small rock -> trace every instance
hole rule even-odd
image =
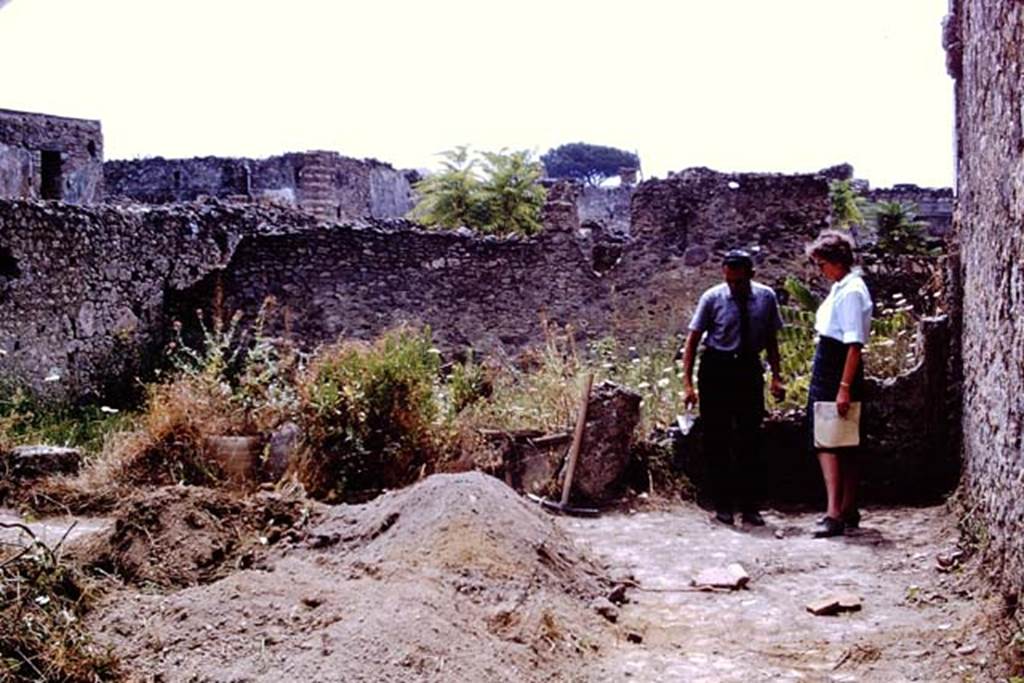
[[[607,599],[612,603],[618,605],[624,604],[628,601],[626,595],[627,585],[624,583],[619,583],[611,590],[607,596]]]
[[[826,616],[848,611],[857,611],[862,608],[861,599],[859,596],[852,594],[838,594],[814,601],[806,605],[806,610],[817,616]]]
[[[619,608],[606,598],[600,597],[592,601],[590,605],[592,609],[611,623],[616,623],[619,615]]]
[[[78,472],[81,462],[81,453],[78,449],[56,446],[44,445],[16,446],[11,452],[4,456],[0,456],[0,472],[5,471],[15,478],[28,478],[56,474],[74,474]]]
[[[737,563],[733,563],[723,568],[712,568],[701,571],[692,581],[692,585],[697,587],[722,588],[737,590],[744,587],[749,583],[750,577],[743,567]]]
[[[960,647],[955,650],[956,654],[962,656],[966,656],[972,654],[977,650],[977,646],[972,644],[968,644]]]
[[[636,632],[630,631],[625,634],[627,641],[631,643],[638,644],[643,643],[643,636]]]

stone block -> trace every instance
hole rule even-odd
[[[44,445],[28,445],[15,447],[11,452],[1,456],[3,464],[0,469],[12,477],[18,479],[31,478],[56,474],[74,474],[78,472],[82,457],[79,449],[58,446]]]

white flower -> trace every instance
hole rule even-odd
[[[642,382],[638,384],[638,388],[643,390],[646,389],[650,388],[651,385],[647,382]]]
[[[35,598],[35,602],[40,605],[43,606],[47,605],[50,601],[50,597],[42,595]]]
[[[119,413],[119,410],[108,406],[101,406],[100,409],[101,412],[109,414],[115,414]]]
[[[667,387],[670,383],[670,380],[667,378],[663,378],[658,380],[656,384],[659,388],[663,388]]]

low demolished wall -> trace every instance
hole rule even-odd
[[[45,398],[115,397],[130,389],[134,378],[158,353],[171,328],[167,315],[169,299],[215,270],[225,268],[242,237],[272,230],[304,229],[316,225],[311,218],[288,213],[214,205],[126,210],[109,207],[82,209],[62,204],[0,200],[0,377],[27,385]]]
[[[50,203],[0,200],[0,349],[0,373],[18,378],[46,396],[78,399],[121,391],[158,355],[175,319],[194,323],[196,308],[210,309],[215,302],[226,314],[238,310],[251,320],[267,296],[275,296],[282,314],[271,321],[306,348],[342,337],[372,338],[399,322],[429,325],[444,352],[513,353],[543,338],[542,320],[573,327],[581,340],[613,335],[622,342],[662,341],[683,330],[701,290],[720,280],[719,254],[733,247],[747,247],[756,253],[760,280],[778,286],[787,274],[807,275],[802,245],[828,223],[827,179],[820,176],[729,175],[698,168],[667,179],[639,185],[631,202],[632,239],[607,242],[579,225],[578,186],[563,183],[552,187],[544,213],[545,232],[533,239],[480,237],[466,231],[430,232],[401,221],[373,221],[350,226],[317,221],[308,214],[250,203],[226,204],[216,201],[155,207],[129,206],[85,209]],[[919,417],[912,409],[900,416],[896,434],[911,434]],[[920,453],[934,444],[912,441]]]

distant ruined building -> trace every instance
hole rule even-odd
[[[92,204],[103,200],[103,139],[100,122],[0,109],[0,198],[15,198],[59,200],[72,204]]]
[[[285,154],[264,159],[220,158],[165,159],[157,158],[127,161],[109,161],[104,166],[108,198],[129,200],[146,203],[164,203],[192,201],[202,197],[258,200],[301,209],[325,219],[345,221],[363,218],[401,218],[412,208],[411,181],[415,174],[396,170],[391,165],[373,160],[357,160],[326,151]]]

